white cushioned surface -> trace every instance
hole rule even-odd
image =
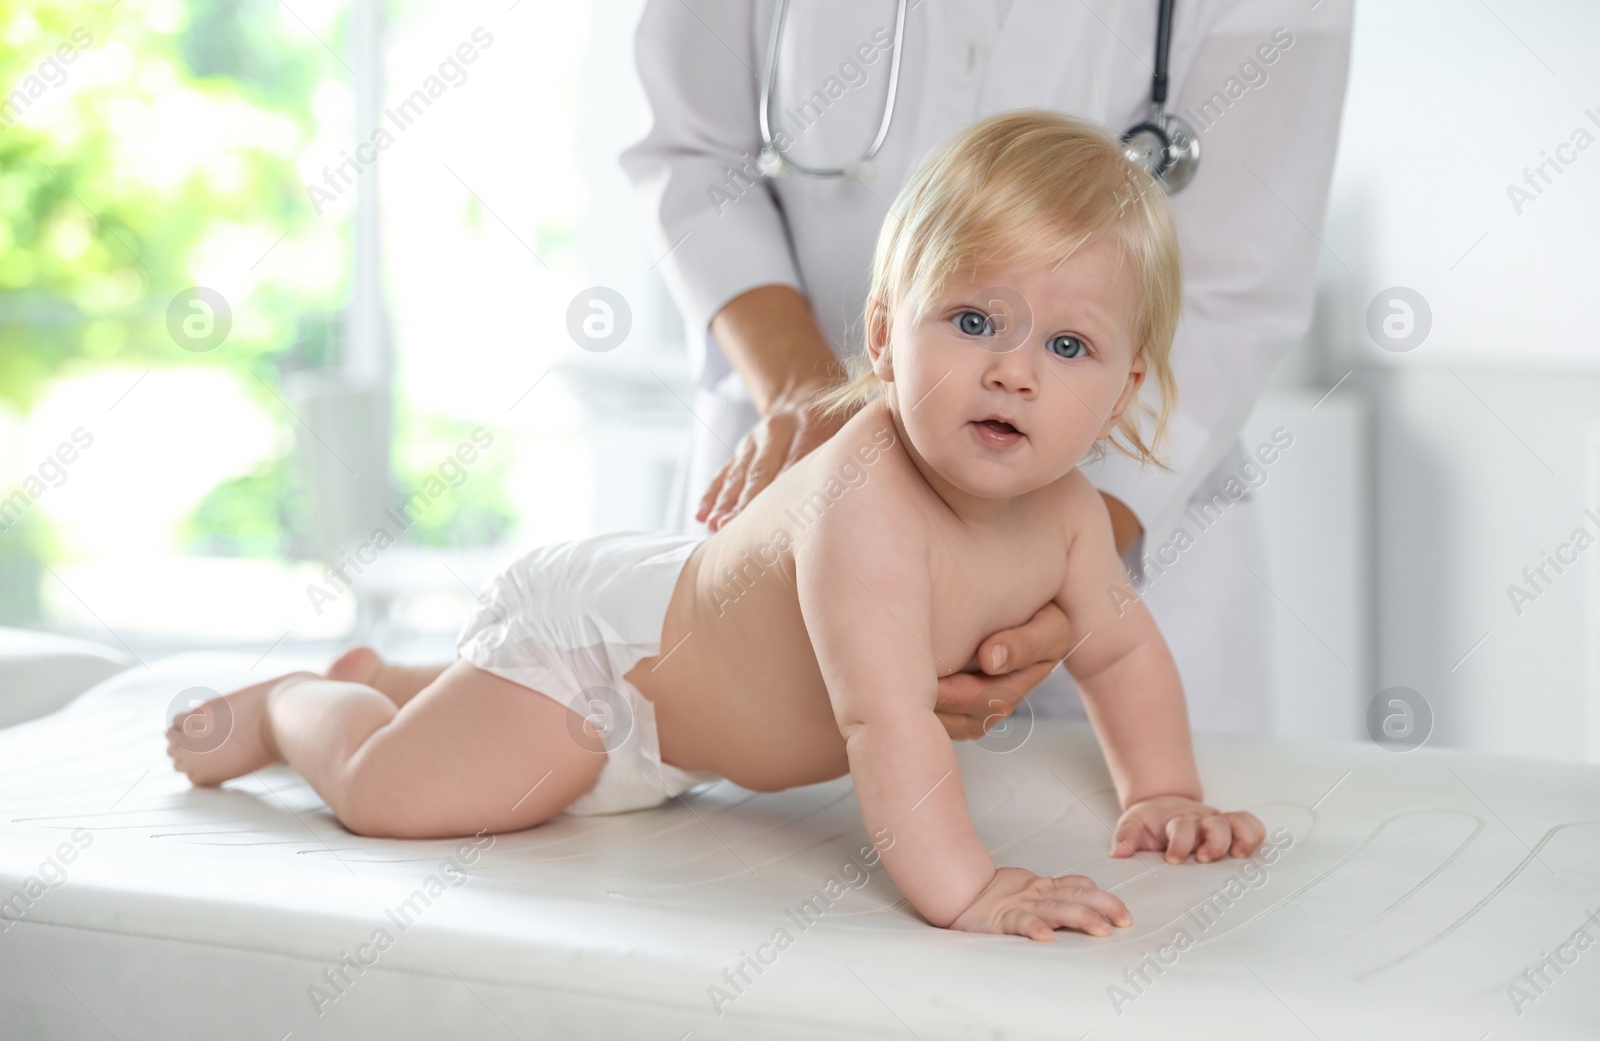
[[[0,628],[0,727],[36,718],[51,712],[106,678],[121,672],[135,663],[130,656],[93,642],[28,629]]]
[[[921,922],[877,864],[864,883],[849,862],[867,842],[848,779],[762,796],[723,782],[681,804],[614,817],[568,818],[494,840],[458,879],[440,868],[464,843],[368,840],[344,832],[298,775],[279,767],[218,790],[192,790],[164,757],[163,714],[180,690],[198,685],[226,691],[258,677],[245,659],[182,657],[112,678],[53,715],[0,733],[0,895],[12,920],[0,924],[0,1020],[15,1037],[219,1038],[499,1037],[538,1038],[1083,1038],[1463,1038],[1594,1038],[1600,1007],[1600,951],[1570,938],[1600,933],[1600,769],[1421,750],[1400,756],[1374,747],[1201,739],[1198,750],[1213,802],[1252,810],[1295,840],[1235,901],[1213,902],[1240,864],[1166,866],[1153,854],[1116,862],[1104,856],[1115,801],[1091,732],[1079,724],[1041,721],[1015,752],[960,746],[964,785],[982,837],[1001,862],[1053,874],[1084,872],[1128,901],[1137,924],[1105,940],[1060,931],[1054,944],[939,930]],[[782,950],[735,987],[723,975],[783,930]],[[793,913],[833,877],[838,897],[815,922]],[[1519,974],[1557,955],[1574,959],[1536,988]],[[344,954],[369,962],[337,989],[327,978]],[[74,860],[60,873],[45,864],[76,833]],[[17,904],[30,875],[57,883]],[[436,875],[431,902],[411,898]]]

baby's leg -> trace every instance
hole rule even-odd
[[[372,688],[305,678],[292,679],[273,691],[268,704],[269,732],[285,760],[302,774],[350,831],[365,835],[416,838],[446,837],[519,830],[549,819],[594,785],[606,756],[580,746],[572,725],[581,718],[548,697],[458,660],[400,710]]]
[[[235,696],[231,757],[239,775],[271,761],[285,761],[300,772],[348,830],[363,835],[414,838],[450,837],[525,829],[550,818],[595,784],[606,754],[580,746],[581,717],[546,696],[458,660],[401,709],[373,687],[301,674],[288,676],[262,693],[253,688]],[[179,767],[196,777],[178,753]]]
[[[373,687],[388,697],[398,706],[402,706],[440,675],[448,665],[444,663],[417,666],[388,663],[382,659],[374,649],[364,646],[358,646],[344,653],[329,666],[326,675],[330,679],[351,681]]]

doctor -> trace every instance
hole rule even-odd
[[[844,422],[819,418],[813,397],[843,374],[837,358],[859,349],[869,265],[878,230],[898,187],[928,151],[965,126],[999,111],[1040,106],[1099,121],[1118,133],[1152,119],[1160,63],[1158,0],[648,0],[636,37],[637,63],[654,126],[620,158],[644,208],[654,258],[682,314],[697,381],[690,455],[678,472],[669,522],[681,530],[716,530],[787,465],[830,437]],[[1265,624],[1270,603],[1251,485],[1259,446],[1240,444],[1240,430],[1273,369],[1309,325],[1315,268],[1348,68],[1352,1],[1183,0],[1169,18],[1165,111],[1188,122],[1199,161],[1170,183],[1185,268],[1185,304],[1172,354],[1180,395],[1165,456],[1174,473],[1143,469],[1118,452],[1082,469],[1104,496],[1123,559],[1173,651],[1196,730],[1266,733],[1272,728]],[[1047,604],[1026,625],[987,637],[970,669],[939,682],[939,710],[953,736],[975,736],[1038,685],[1028,702],[1039,715],[1082,715],[1069,674],[1055,667],[1081,638],[1058,608]]]

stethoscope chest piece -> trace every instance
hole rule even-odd
[[[1174,0],[1159,0],[1158,9],[1155,63],[1151,91],[1151,113],[1149,119],[1130,128],[1121,137],[1128,158],[1142,167],[1161,184],[1168,194],[1176,193],[1189,183],[1198,168],[1200,153],[1198,137],[1191,125],[1182,118],[1167,113],[1168,68]]]
[[[1198,137],[1188,123],[1180,117],[1158,112],[1150,120],[1130,128],[1122,137],[1128,157],[1146,170],[1161,183],[1168,195],[1179,191],[1191,181],[1198,167],[1200,154]]]

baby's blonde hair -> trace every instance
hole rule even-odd
[[[965,129],[926,160],[901,189],[881,229],[873,261],[862,339],[869,339],[877,321],[887,322],[905,300],[915,314],[924,314],[948,279],[960,271],[1032,261],[1058,264],[1095,234],[1108,230],[1132,261],[1139,286],[1133,329],[1135,356],[1147,359],[1146,379],[1154,378],[1160,399],[1151,440],[1145,441],[1138,419],[1152,411],[1136,396],[1119,419],[1110,439],[1112,446],[1144,464],[1170,470],[1156,455],[1178,396],[1169,358],[1182,301],[1180,256],[1173,219],[1163,188],[1143,169],[1126,157],[1122,145],[1102,126],[1045,110],[1018,110],[992,116]],[[874,398],[883,388],[864,350],[845,361],[849,377],[820,398],[827,412],[837,411]],[[1099,460],[1106,449],[1097,441],[1089,458]]]

